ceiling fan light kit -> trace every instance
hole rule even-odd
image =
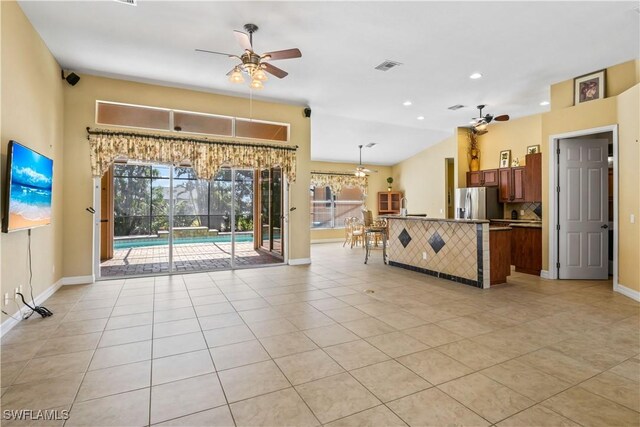
[[[260,55],[253,50],[253,34],[258,31],[258,26],[254,24],[245,24],[244,28],[247,33],[240,31],[234,30],[234,35],[238,44],[245,50],[240,56],[232,54],[200,49],[195,50],[201,52],[227,56],[227,57],[239,59],[241,63],[235,66],[233,70],[228,74],[230,83],[244,83],[243,72],[247,74],[251,79],[249,86],[253,89],[259,90],[264,88],[264,82],[268,80],[267,72],[281,79],[289,74],[285,71],[272,65],[268,61],[298,58],[302,56],[300,50],[296,48],[270,52]]]

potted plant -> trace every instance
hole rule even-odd
[[[390,192],[392,189],[392,185],[393,181],[394,181],[392,177],[388,177],[386,180],[388,184],[388,191]]]

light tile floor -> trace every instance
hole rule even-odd
[[[363,250],[342,248],[340,244],[325,244],[312,247],[313,264],[151,278],[124,279],[62,288],[45,303],[56,315],[44,320],[32,316],[2,337],[2,410],[71,410],[65,425],[107,426],[160,425],[186,426],[377,425],[494,425],[505,426],[558,425],[621,426],[640,425],[640,304],[611,291],[611,282],[549,281],[528,275],[512,274],[508,284],[484,291],[384,265],[377,251],[368,265],[363,265]],[[22,422],[3,420],[2,425],[60,425],[64,422]]]

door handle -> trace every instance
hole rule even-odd
[[[602,224],[600,228],[604,229],[608,229],[610,227],[606,224]]]
[[[100,219],[100,223],[107,223],[110,221],[107,219]]]

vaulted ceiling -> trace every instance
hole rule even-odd
[[[518,117],[547,111],[539,102],[549,100],[549,85],[640,56],[640,18],[635,1],[505,2],[221,2],[141,1],[134,7],[114,1],[92,2],[20,1],[21,7],[63,68],[93,74],[249,97],[247,85],[230,85],[225,75],[234,63],[226,57],[196,53],[195,48],[235,53],[241,52],[231,32],[250,22],[260,27],[253,44],[258,52],[298,47],[304,53],[301,59],[280,61],[276,64],[290,73],[284,80],[270,79],[255,97],[312,107],[312,159],[356,162],[358,144],[379,143],[363,154],[365,163],[394,164],[450,135],[456,126],[467,124],[476,114],[475,105],[487,104],[486,112]],[[384,73],[373,68],[387,58],[403,64]],[[456,104],[467,106],[455,112],[446,108]],[[468,76],[477,71],[484,77],[473,81]],[[405,100],[412,100],[412,106],[402,106]]]

